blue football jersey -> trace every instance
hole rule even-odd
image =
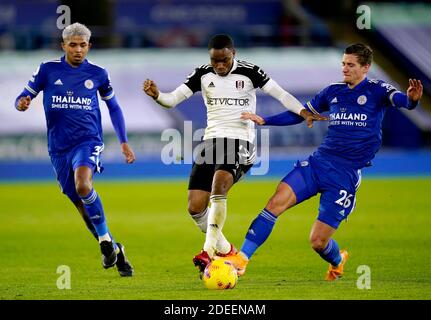
[[[97,91],[103,100],[110,100],[114,95],[107,70],[86,60],[77,67],[73,67],[66,62],[64,55],[63,58],[42,63],[34,73],[32,78],[25,87],[31,94],[33,99],[41,91],[43,91],[43,102],[47,127],[48,149],[50,155],[60,154],[66,152],[75,146],[85,141],[103,142],[103,137],[99,104]]]
[[[328,159],[343,163],[358,169],[363,167],[372,160],[379,149],[382,141],[382,123],[386,109],[394,104],[392,99],[394,94],[400,92],[395,87],[380,80],[370,80],[366,78],[351,90],[346,83],[338,83],[332,84],[321,91],[310,101],[306,103],[306,107],[313,113],[320,113],[329,111],[329,125],[327,134],[324,140],[315,153],[316,157],[322,156]]]

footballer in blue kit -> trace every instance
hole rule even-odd
[[[116,242],[109,231],[102,204],[99,196],[93,187],[93,174],[102,172],[103,168],[100,159],[104,147],[98,93],[105,102],[109,110],[110,117],[127,163],[132,163],[136,159],[133,151],[128,144],[125,123],[122,111],[116,99],[107,71],[103,68],[88,61],[86,56],[91,46],[90,41],[91,31],[85,26],[79,23],[74,23],[65,28],[62,35],[63,39],[62,45],[65,55],[59,59],[42,63],[37,69],[21,94],[16,98],[15,106],[18,111],[25,111],[29,108],[31,100],[35,98],[43,90],[43,103],[47,127],[48,150],[61,190],[75,205],[92,234],[99,242],[102,255],[102,264],[105,269],[116,265],[120,276],[132,276],[134,271],[132,266],[126,257],[124,247],[121,243]]]
[[[356,192],[361,182],[361,169],[368,166],[381,146],[382,138],[382,123],[386,110],[391,107],[413,109],[417,106],[422,94],[423,88],[420,80],[410,79],[406,95],[393,86],[380,80],[367,79],[367,74],[371,65],[373,54],[371,48],[363,44],[354,44],[345,49],[342,62],[343,82],[332,84],[322,90],[312,99],[306,103],[302,111],[328,115],[329,126],[324,140],[314,153],[307,158],[296,162],[293,169],[280,182],[275,193],[269,200],[266,206],[250,226],[240,252],[234,256],[225,258],[235,265],[239,275],[243,275],[250,258],[269,236],[278,217],[289,208],[319,193],[321,194],[317,218],[312,227],[310,241],[312,248],[326,261],[330,264],[325,279],[332,282],[343,275],[344,265],[349,256],[347,250],[340,250],[338,244],[332,237],[342,221],[354,210],[356,202]],[[302,122],[304,118],[288,111],[276,115],[264,118],[251,113],[244,113],[241,118],[251,120],[260,125],[292,125]],[[312,128],[312,120],[307,125]]]

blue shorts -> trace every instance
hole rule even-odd
[[[101,152],[103,151],[104,147],[103,143],[97,142],[87,142],[77,146],[67,153],[59,156],[51,156],[51,161],[55,171],[58,183],[59,183],[62,193],[66,194],[73,203],[80,201],[80,198],[76,191],[74,177],[74,170],[81,166],[89,167],[94,172],[102,173],[103,169],[100,159]]]
[[[288,184],[293,190],[296,196],[298,204],[307,199],[319,193],[321,193],[318,220],[327,224],[336,229],[343,220],[354,210],[356,202],[356,193],[361,181],[361,171],[356,169],[351,168],[323,159],[311,156],[307,159],[302,161],[297,161],[293,170],[281,180]]]

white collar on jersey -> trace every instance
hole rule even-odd
[[[238,61],[234,58],[233,65],[231,69],[227,75],[230,75],[235,69],[236,71],[236,69],[238,65]]]

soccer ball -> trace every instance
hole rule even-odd
[[[205,285],[208,289],[216,289],[220,290],[227,289],[233,289],[236,285],[238,278],[236,270],[230,262],[226,261],[218,260],[214,260],[205,268],[204,273],[202,278]]]

